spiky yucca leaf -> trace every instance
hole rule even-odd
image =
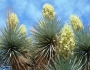
[[[79,59],[83,62],[80,63],[83,64],[83,67],[88,67],[88,65],[90,62],[90,35],[89,30],[85,31],[81,30],[83,31],[75,32],[76,38],[76,49],[75,47],[73,54],[74,52],[74,56],[78,58],[77,62]]]
[[[82,64],[82,60],[77,58],[76,56],[75,59],[74,57],[71,63],[72,65],[71,66],[71,70],[84,70],[84,64]]]
[[[20,33],[19,27],[16,27],[16,29],[11,28],[7,26],[8,27],[6,27],[2,30],[1,41],[0,46],[1,44],[1,52],[0,56],[1,54],[0,60],[1,58],[0,62],[3,63],[0,65],[10,65],[12,69],[13,70],[22,70],[20,69],[25,70],[27,69],[24,67],[26,65],[22,64],[22,62],[27,63],[25,61],[19,58],[19,56],[22,56],[24,59],[26,56],[27,50],[26,50],[29,46],[30,48],[30,44],[27,39],[28,39],[27,36],[24,35]]]
[[[34,28],[34,30],[32,30],[33,35],[35,40],[35,46],[37,49],[36,50],[38,51],[36,55],[35,56],[35,57],[37,61],[37,63],[42,63],[42,65],[45,64],[50,61],[50,59],[54,58],[55,54],[58,50],[59,49],[57,49],[59,45],[58,44],[58,36],[57,36],[60,31],[60,27],[61,29],[60,25],[60,21],[55,18],[56,19],[51,20],[45,19],[45,18],[41,20],[39,20],[39,22],[40,24],[43,20],[43,23],[41,24],[36,25]]]

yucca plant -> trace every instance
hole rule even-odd
[[[9,15],[7,20],[6,27],[1,30],[2,33],[0,37],[1,41],[0,44],[1,48],[0,52],[1,51],[0,57],[1,55],[0,60],[1,66],[6,65],[10,65],[11,69],[12,70],[28,70],[28,65],[29,67],[30,63],[26,55],[27,53],[27,48],[31,46],[30,44],[32,43],[28,42],[28,37],[24,34],[22,34],[20,28],[19,30],[18,21],[16,15],[14,13],[10,13],[10,15]]]
[[[55,57],[55,55],[58,51],[59,46],[58,42],[59,44],[58,38],[59,40],[58,35],[59,33],[61,28],[60,25],[60,21],[56,18],[55,17],[54,9],[50,4],[46,4],[43,6],[42,15],[43,13],[43,18],[39,20],[39,21],[36,25],[35,27],[34,25],[34,30],[32,30],[32,32],[34,40],[34,45],[36,49],[35,59],[36,61],[36,65],[39,65],[36,67],[40,70],[43,70],[44,68],[44,63],[45,65],[48,64],[51,60],[51,59]]]
[[[80,60],[81,60],[81,64],[83,64],[83,70],[90,70],[89,65],[90,67],[89,63],[90,65],[90,30],[89,32],[90,27],[89,25],[88,29],[84,30],[81,30],[77,32],[75,32],[76,40],[76,47],[73,52],[75,58],[76,56],[78,58],[77,61]]]
[[[59,42],[58,39],[58,34],[60,31],[60,27],[61,29],[60,24],[60,20],[59,22],[56,18],[52,20],[45,19],[41,20],[39,20],[39,23],[34,27],[34,30],[32,31],[35,42],[34,43],[36,49],[37,47],[36,51],[38,51],[36,55],[35,56],[36,61],[37,59],[36,63],[42,63],[39,65],[43,64],[42,65],[48,62],[53,58],[54,58],[54,57],[56,53],[57,52],[58,52],[59,45],[58,42]],[[41,21],[45,21],[41,24],[38,24],[40,23],[43,22]]]
[[[51,64],[50,64],[44,67],[46,67],[46,70],[82,70],[82,65],[80,64],[80,60],[77,62],[76,63],[77,58],[73,59],[73,60],[72,62],[71,58],[67,59],[63,58],[61,55],[57,55],[55,59],[56,60],[52,60]]]
[[[71,70],[71,68],[70,59],[67,59],[67,60],[61,56],[59,55],[57,56],[56,56],[55,60],[52,60],[51,65],[50,63],[47,67],[46,65],[46,70]]]

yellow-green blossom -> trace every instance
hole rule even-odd
[[[73,49],[75,45],[75,41],[74,34],[72,30],[68,24],[67,25],[66,23],[62,29],[60,37],[60,42],[59,40],[60,44],[60,48],[59,51],[63,57],[66,57],[64,58],[70,57],[68,56],[72,53],[71,52]]]
[[[14,13],[10,13],[7,19],[7,23],[9,27],[11,27],[16,28],[16,27],[18,23],[18,19],[16,14]]]
[[[84,28],[83,24],[79,18],[79,17],[75,15],[71,15],[70,18],[70,22],[72,26],[74,29],[75,31],[76,29],[76,31]]]
[[[49,4],[45,4],[43,7],[42,13],[44,17],[51,19],[53,19],[55,17],[56,13],[55,14],[53,6]]]
[[[20,27],[20,33],[22,34],[26,34],[26,28],[24,24],[23,23]]]

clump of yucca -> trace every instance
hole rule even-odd
[[[68,59],[66,59],[60,55],[57,55],[54,60],[52,60],[51,64],[50,64],[46,66],[45,65],[46,70],[83,70],[83,67],[82,69],[83,64],[79,64],[81,63],[81,60],[77,58],[74,58],[73,63],[70,58]],[[78,61],[77,62],[77,60],[78,60]]]
[[[75,57],[78,58],[76,62],[79,60],[80,60],[80,64],[82,64],[82,68],[86,70],[89,70],[90,68],[89,69],[90,64],[89,66],[90,62],[90,35],[89,31],[90,27],[88,25],[88,29],[86,31],[82,30],[77,32],[75,32],[76,46],[74,50],[73,51],[73,55],[75,59]]]
[[[32,30],[34,42],[35,48],[38,48],[36,49],[37,53],[36,51],[37,55],[36,53],[35,58],[37,64],[37,68],[40,70],[44,70],[44,68],[45,70],[44,65],[47,65],[51,60],[51,59],[55,58],[55,56],[58,51],[59,46],[58,43],[59,43],[58,39],[58,35],[60,31],[61,27],[60,26],[60,21],[56,18],[55,17],[54,11],[53,7],[49,4],[45,4],[43,7],[43,13],[42,11],[43,17],[43,19],[40,19],[36,26],[34,26],[34,30]]]
[[[40,64],[42,66],[45,64],[49,63],[51,60],[52,59],[53,59],[58,51],[59,46],[58,42],[59,44],[58,38],[59,40],[58,36],[58,32],[59,33],[61,28],[60,25],[59,21],[56,19],[52,20],[43,19],[42,21],[41,19],[39,23],[43,21],[44,20],[44,23],[41,25],[39,24],[33,28],[35,29],[33,30],[32,31],[34,39],[34,44],[36,49],[37,47],[36,51],[38,51],[36,55],[35,56],[36,61],[38,65]]]
[[[0,61],[2,66],[5,65],[10,65],[11,69],[14,70],[26,70],[27,69],[28,70],[28,65],[30,65],[30,63],[25,61],[26,60],[21,60],[23,59],[27,59],[28,61],[27,57],[26,53],[27,55],[27,48],[30,47],[31,47],[31,43],[29,42],[28,41],[28,37],[26,35],[22,34],[23,27],[21,31],[19,28],[18,23],[18,19],[15,13],[10,13],[7,19],[7,23],[5,29],[4,27],[2,31],[1,29],[2,34],[1,35],[1,40],[0,44],[1,48]],[[20,58],[18,57],[22,57],[22,59]],[[25,31],[24,32],[25,34]]]

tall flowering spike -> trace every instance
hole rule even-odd
[[[83,24],[79,18],[79,17],[75,15],[71,15],[70,18],[70,22],[72,26],[74,29],[75,31],[76,29],[76,31],[84,28]]]
[[[55,17],[56,13],[55,14],[53,6],[47,3],[47,5],[46,3],[43,7],[42,13],[45,18],[53,19]]]
[[[60,48],[59,51],[63,57],[68,58],[72,51],[75,45],[75,41],[74,34],[72,30],[68,24],[65,24],[63,28],[62,29],[60,37],[60,42],[59,40],[60,44]]]
[[[16,28],[16,27],[18,23],[18,19],[16,14],[14,13],[10,13],[7,19],[7,23],[9,27],[11,27]]]
[[[20,27],[20,33],[22,34],[26,34],[26,28],[24,24],[23,23]]]

